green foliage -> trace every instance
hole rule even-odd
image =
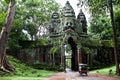
[[[90,8],[90,12],[95,16],[99,16],[99,14],[105,14],[107,12],[108,8],[108,0],[92,0],[88,1],[88,4]]]
[[[54,54],[58,52],[60,49],[60,47],[59,46],[55,46],[50,49],[50,54]]]
[[[101,46],[108,47],[115,47],[113,45],[113,41],[111,40],[102,40],[101,42]]]
[[[24,2],[27,0],[22,0]]]
[[[81,39],[80,41],[83,46],[87,46],[96,47],[102,47],[100,46],[109,47],[113,47],[113,41],[111,40],[93,40]]]
[[[47,64],[41,63],[40,64],[36,64],[32,65],[33,68],[38,69],[44,70],[55,71],[63,71],[60,67],[62,66],[55,66],[57,65],[53,66]]]
[[[6,12],[2,12],[1,14],[0,12],[0,32],[1,30],[4,25],[5,19],[6,19],[6,15],[7,13]]]
[[[22,32],[22,31],[24,27],[23,28],[24,24],[23,26],[24,21],[21,19],[14,19],[14,20],[12,24],[12,31],[14,32],[18,32],[16,33],[20,32],[18,33]],[[16,37],[17,37],[17,36],[16,35]]]
[[[105,75],[109,75],[109,70],[112,70],[112,75],[114,75],[115,77],[116,67],[114,66],[110,66],[108,67],[102,68],[91,71],[89,72],[91,73],[95,73]]]
[[[16,0],[6,0],[5,1],[8,5],[11,1],[12,2]]]
[[[54,8],[58,9],[58,7],[57,3],[56,3],[52,0],[53,1],[36,0],[38,1],[30,0],[24,0],[24,4],[22,1],[18,0],[17,3],[18,3],[16,7],[17,8],[15,12],[16,12],[14,22],[13,20],[12,29],[10,34],[9,43],[8,41],[9,46],[8,44],[8,49],[12,50],[10,51],[14,50],[13,51],[20,47],[18,43],[19,40],[28,40],[27,35],[22,31],[25,30],[31,35],[32,39],[34,35],[34,38],[37,33],[39,25],[44,24],[44,22],[49,21],[51,13],[56,9]],[[0,20],[0,27],[3,27],[3,24],[5,20],[6,15],[5,16],[4,18],[4,14],[6,14],[6,13],[3,14],[2,12],[0,15],[1,15]],[[48,41],[40,40],[38,42],[38,46],[39,44],[41,45],[45,45],[49,44],[46,42]],[[4,11],[2,10],[4,9],[0,8],[1,11]],[[46,2],[45,6],[44,3],[44,2]],[[4,2],[0,3],[3,4],[3,3]],[[10,0],[6,0],[8,1]]]
[[[26,35],[22,32],[23,28],[23,20],[19,19],[14,19],[13,22],[11,31],[9,36],[10,36],[8,41],[8,45],[7,50],[8,48],[11,52],[16,53],[17,53],[19,48],[20,48],[19,41],[20,40],[27,40],[28,39]]]
[[[17,40],[13,38],[9,38],[8,47],[7,45],[7,50],[11,52],[11,53],[15,53],[12,55],[16,55],[19,51],[19,50],[21,47],[19,44],[18,40]]]
[[[27,40],[28,39],[24,32],[23,33],[24,24],[23,26],[24,21],[21,19],[14,19],[12,26],[12,31],[11,29],[10,37],[11,39],[15,39],[16,41],[21,40]]]
[[[10,3],[10,0],[5,0],[7,4]]]
[[[31,35],[32,39],[34,35],[34,40],[37,36],[38,29],[41,25],[43,26],[47,21],[48,23],[51,17],[52,12],[56,10],[58,10],[59,6],[54,0],[46,0],[48,1],[44,0],[17,0],[17,2],[16,7],[14,20],[12,24],[12,28],[9,39],[8,44],[7,50],[8,49],[12,51],[16,52],[19,47],[20,49],[19,41],[22,40],[28,40],[28,35]],[[15,1],[13,0],[3,0],[1,1],[0,2],[0,7],[1,5],[0,10],[0,32],[1,30],[1,29],[4,25],[5,20],[6,16],[6,12],[7,10],[8,4],[5,3],[8,2],[9,4],[9,1]],[[42,45],[46,45],[48,44],[47,41],[41,40],[39,41],[38,42],[38,46],[39,44]],[[35,41],[34,45],[32,43],[32,47],[33,46],[37,45]],[[25,29],[27,32],[28,33],[23,32]]]
[[[36,42],[35,41],[25,40],[20,40],[19,43],[21,47],[22,45],[22,48],[31,48],[35,47]]]
[[[40,26],[43,26],[50,21],[51,15],[53,11],[58,10],[59,6],[54,0],[46,0],[48,1],[44,0],[24,0],[24,2],[19,0],[17,6],[15,17],[18,18],[20,18],[24,20],[24,26],[26,26],[26,30],[28,31],[31,36],[33,36],[33,32],[35,37],[35,35],[37,34],[35,34]]]
[[[120,21],[119,23],[120,19],[120,10],[119,6],[116,6],[115,10],[114,8],[114,15],[115,17],[114,18],[115,20],[116,32],[117,37],[120,37],[119,32],[120,34]]]
[[[92,46],[96,47],[99,46],[99,40],[91,40],[81,39],[80,41],[83,46]]]
[[[0,72],[0,79],[5,80],[3,79],[7,80],[6,78],[8,77],[8,80],[13,80],[14,79],[15,80],[19,80],[17,79],[22,80],[24,80],[23,78],[25,78],[25,80],[27,80],[31,79],[29,80],[36,80],[36,78],[40,78],[38,79],[48,77],[50,75],[54,73],[55,72],[50,71],[42,70],[35,69],[30,66],[27,65],[23,63],[15,58],[11,56],[8,56],[8,58],[10,62],[16,69],[16,70],[17,71],[8,73],[4,72]]]
[[[0,7],[1,5],[0,9],[0,13],[5,12],[7,12],[8,6],[8,5],[5,0],[1,0],[0,3]]]
[[[31,22],[27,24],[26,23],[25,31],[26,29],[29,35],[30,33],[32,40],[33,38],[33,36],[37,34],[38,28],[35,23]]]
[[[89,29],[90,35],[92,38],[103,39],[112,39],[112,30],[110,18],[110,13],[109,15],[110,11],[110,6],[109,1],[111,0],[79,0],[79,6],[81,1],[81,6],[87,6],[89,9],[89,11],[91,15],[90,21],[90,25]],[[116,25],[115,26],[118,26],[118,27],[116,27],[117,31],[116,29],[117,37],[119,37],[119,35],[118,35],[120,30],[119,29],[119,22],[118,23],[119,19],[119,8],[120,4],[119,6],[120,1],[118,0],[112,0],[113,6],[116,10],[114,10],[115,16],[115,21]]]
[[[102,15],[100,14],[107,14],[108,13],[110,8],[109,9],[110,4],[109,6],[109,0],[77,0],[79,1],[78,6],[82,6],[80,7],[85,6],[88,8],[89,8],[89,10],[92,15],[92,16],[96,16],[97,17]],[[119,5],[120,1],[118,0],[112,0],[112,3],[115,5]]]
[[[20,46],[22,46],[24,48],[32,48],[38,46],[47,46],[48,44],[48,40],[46,39],[39,39],[35,41],[25,40],[20,40],[19,42]]]
[[[38,39],[37,41],[37,45],[44,45],[42,46],[48,45],[48,40],[46,39]]]
[[[88,30],[89,30],[89,35],[92,37],[90,38],[96,39],[94,38],[99,39],[105,40],[103,39],[107,40],[105,39],[111,39],[112,37],[112,28],[110,22],[110,18],[105,14],[103,15],[102,15],[99,17],[93,17],[95,16],[91,17],[90,26]]]
[[[82,52],[86,54],[90,54],[91,52],[91,50],[87,47],[82,47]]]

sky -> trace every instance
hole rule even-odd
[[[78,6],[77,8],[78,0],[55,0],[56,2],[62,5],[62,7],[64,7],[66,3],[66,1],[69,1],[74,10],[76,16],[77,16],[80,10],[80,8]],[[84,10],[86,9],[82,9],[84,14],[85,14],[87,21],[88,22],[90,21],[88,21],[90,17],[90,16],[88,12],[86,11]]]

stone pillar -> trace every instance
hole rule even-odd
[[[81,63],[82,63],[82,55],[81,48],[78,48],[78,64]]]
[[[62,45],[61,50],[61,66],[64,70],[65,64],[65,58],[64,47]]]

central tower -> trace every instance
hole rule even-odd
[[[76,42],[78,35],[76,33],[76,19],[74,10],[70,4],[68,0],[62,10],[62,20],[63,32],[65,37],[65,41],[64,44],[69,44],[71,48],[72,52],[71,57],[71,69],[75,71],[79,70],[78,69],[78,65],[77,52],[77,46]]]
[[[73,8],[70,4],[69,1],[67,1],[61,12],[60,16],[59,17],[59,13],[55,12],[52,14],[50,25],[49,28],[49,32],[50,38],[60,40],[61,43],[60,43],[62,47],[61,48],[61,64],[65,65],[63,66],[67,65],[65,63],[66,57],[64,53],[65,52],[63,48],[64,46],[68,44],[69,45],[70,45],[72,53],[71,51],[71,69],[75,71],[79,70],[78,69],[78,65],[80,61],[81,62],[79,59],[81,58],[78,58],[82,56],[79,56],[79,52],[78,54],[80,47],[81,49],[81,45],[78,41],[84,37],[86,37],[87,33],[87,25],[85,16],[83,12],[82,11],[81,9],[76,19],[75,13]]]
[[[75,31],[75,14],[74,10],[70,4],[68,0],[62,10],[62,21],[63,31],[66,33],[70,33],[67,31],[71,30]]]

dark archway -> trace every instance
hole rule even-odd
[[[77,45],[73,39],[72,37],[68,38],[68,45],[69,43],[72,51],[71,66],[71,69],[75,71],[79,70],[78,69],[78,62],[77,49]]]

